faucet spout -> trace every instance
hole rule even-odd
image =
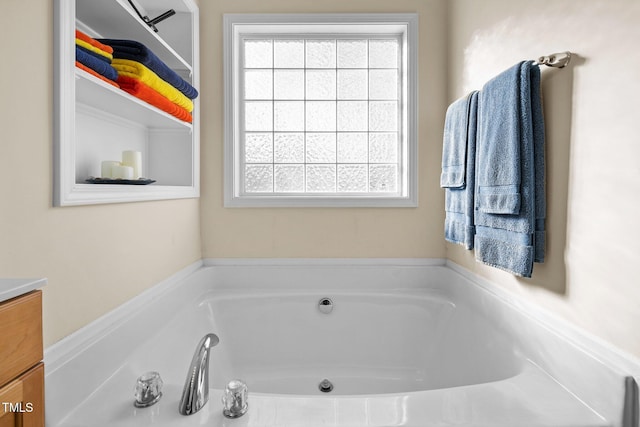
[[[183,415],[190,415],[196,413],[207,403],[209,390],[208,382],[209,374],[209,359],[210,349],[219,343],[219,339],[217,335],[211,333],[206,335],[202,338],[197,346],[190,365],[179,406],[179,412]]]

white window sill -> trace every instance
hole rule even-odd
[[[355,197],[351,196],[339,197],[317,197],[313,198],[309,197],[291,196],[290,197],[279,195],[249,196],[245,195],[241,197],[226,197],[224,206],[230,208],[266,208],[271,207],[284,208],[289,207],[294,208],[317,207],[342,208],[414,208],[418,206],[417,199],[406,197],[390,197],[386,196],[374,197]]]

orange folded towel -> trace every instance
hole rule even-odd
[[[177,105],[156,91],[139,80],[134,78],[122,75],[119,75],[117,81],[121,88],[122,89],[132,95],[162,110],[183,121],[191,123],[192,121],[192,115],[185,109]]]
[[[100,74],[88,67],[78,61],[75,61],[75,65],[79,68],[108,83],[114,86],[115,87],[120,88],[120,87],[117,83],[112,80],[111,80]]]
[[[143,64],[136,61],[116,58],[111,63],[112,67],[116,70],[119,76],[124,76],[134,78],[140,81],[165,97],[174,103],[190,112],[193,110],[193,101],[187,97],[175,87],[164,80]]]
[[[113,48],[105,44],[99,42],[81,31],[76,29],[75,32],[75,37],[103,51],[108,53],[109,55],[113,55]]]

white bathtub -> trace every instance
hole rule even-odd
[[[634,418],[625,402],[625,373],[576,346],[491,292],[451,269],[433,262],[349,262],[328,261],[254,264],[248,260],[235,265],[195,266],[50,349],[46,353],[47,426],[331,426],[626,426]],[[189,363],[198,340],[210,331],[219,335],[220,343],[211,350],[209,404],[192,416],[179,416],[177,408]],[[133,386],[138,375],[151,370],[159,371],[165,383],[163,399],[152,408],[138,409],[133,407]],[[222,417],[221,389],[233,378],[243,379],[249,387],[249,410],[242,418],[231,420]],[[319,312],[318,303],[322,297],[333,300],[333,312],[326,314]],[[318,384],[328,378],[335,388],[329,393],[320,392]]]

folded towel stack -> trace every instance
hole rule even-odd
[[[126,76],[127,75],[121,75],[117,78],[121,88],[127,92],[160,109],[168,113],[181,120],[188,122],[192,122],[192,116],[188,111],[172,102],[167,98],[138,79]]]
[[[531,277],[534,262],[544,262],[545,217],[546,207],[544,181],[544,122],[541,99],[539,67],[531,61],[523,61],[488,81],[478,94],[477,133],[473,130],[472,95],[453,103],[447,113],[443,151],[443,170],[440,185],[446,189],[446,206],[445,239],[470,247],[468,233],[473,232],[476,260],[523,277]],[[473,195],[464,192],[470,185],[474,187]],[[474,229],[468,227],[470,214],[473,218]],[[475,142],[475,170],[472,161]],[[468,209],[470,202],[474,207],[473,212]]]
[[[76,62],[76,66],[98,78],[116,87],[120,87],[116,82],[118,75],[116,70],[111,66],[113,49],[80,31],[76,29],[75,34]]]
[[[97,39],[102,43],[109,46],[113,49],[113,58],[112,65],[117,72],[117,80],[123,90],[166,112],[183,121],[192,122],[193,101],[198,95],[197,90],[164,63],[149,49],[138,41],[115,39]]]

